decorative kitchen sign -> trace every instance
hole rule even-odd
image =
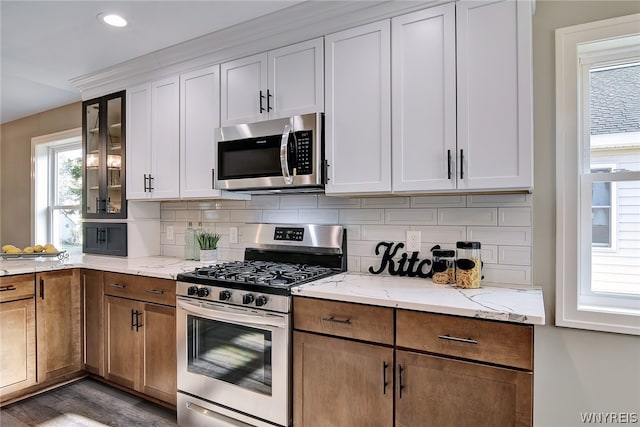
[[[375,254],[380,255],[381,251],[384,250],[380,265],[376,271],[371,265],[368,270],[371,274],[380,274],[387,270],[390,275],[404,276],[413,277],[428,278],[432,276],[432,271],[430,267],[432,263],[430,259],[419,260],[418,255],[419,252],[412,252],[410,257],[406,252],[402,253],[399,260],[393,260],[400,249],[404,247],[404,243],[397,243],[394,247],[394,242],[380,242],[376,247]]]

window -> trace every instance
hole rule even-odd
[[[556,30],[556,129],[557,151],[556,161],[557,197],[556,325],[640,335],[640,201],[640,36],[637,29],[640,22],[640,14]]]
[[[32,139],[33,173],[33,221],[32,241],[38,244],[51,243],[61,250],[65,250],[71,253],[81,253],[82,245],[81,214],[82,186],[82,159],[81,136],[80,129],[43,136]]]

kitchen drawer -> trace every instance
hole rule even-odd
[[[529,370],[533,370],[533,325],[521,325],[453,316],[403,310],[398,310],[396,320],[396,346],[405,348],[425,351]]]
[[[393,309],[389,308],[308,298],[294,297],[294,329],[320,333],[324,334],[392,345],[393,341]]]
[[[172,280],[125,274],[106,272],[104,274],[104,284],[105,294],[108,295],[127,298],[149,302],[166,305],[175,306],[176,302],[175,292],[176,290],[176,282]]]
[[[35,278],[33,274],[23,274],[25,275],[20,275],[0,277],[0,303],[33,297],[35,294]]]

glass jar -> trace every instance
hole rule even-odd
[[[479,288],[481,280],[481,269],[482,265],[481,260],[481,242],[465,241],[456,242],[457,253],[456,268],[456,285],[461,288]]]
[[[433,270],[432,281],[438,284],[451,284],[455,283],[455,256],[456,254],[454,250],[450,250],[434,249],[432,252],[432,261],[433,265],[432,270]]]
[[[192,222],[189,222],[186,230],[185,231],[185,260],[196,260],[195,245],[194,247],[196,241],[195,230],[193,229]]]

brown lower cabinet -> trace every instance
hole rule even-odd
[[[16,276],[0,277],[0,400],[4,400],[6,395],[36,384],[36,328],[35,305],[34,274],[26,274]]]
[[[175,316],[175,281],[111,273],[104,273],[105,278],[104,329],[104,341],[105,379],[112,382],[145,394],[175,406],[177,387],[176,373]],[[166,305],[127,297],[144,297],[147,293],[150,299],[167,303]]]
[[[80,271],[81,281],[83,308],[83,320],[84,346],[83,361],[85,370],[90,373],[100,376],[104,376],[104,341],[103,312],[104,302],[103,279],[103,271],[84,269]]]
[[[81,302],[78,269],[64,270],[36,273],[35,279],[36,289],[37,337],[37,382],[41,383],[74,373],[82,370],[81,350],[82,346],[80,316]]]
[[[533,402],[533,326],[508,323],[300,297],[294,297],[294,356],[294,424],[298,427],[396,426],[400,427],[431,426],[531,426]],[[373,318],[375,331],[393,331],[390,341],[388,332],[372,334],[367,325]]]

